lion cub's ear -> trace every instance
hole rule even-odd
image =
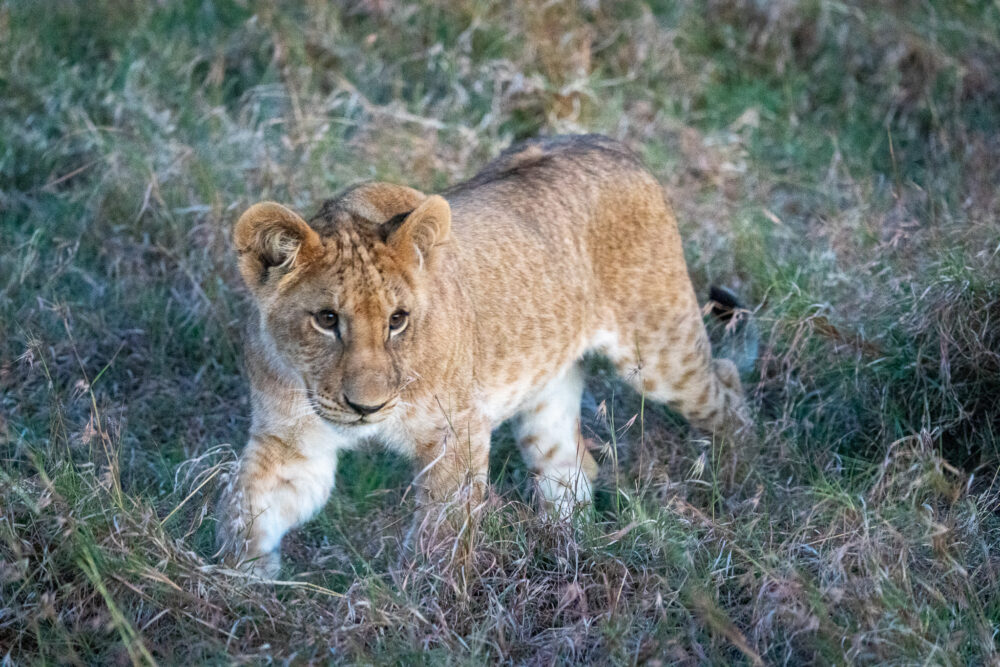
[[[449,203],[440,195],[433,195],[426,198],[418,207],[408,214],[397,216],[382,225],[382,232],[387,244],[400,255],[414,261],[422,268],[433,263],[437,254],[435,247],[449,241],[451,228],[451,213]]]
[[[240,256],[239,267],[244,280],[251,289],[257,289],[266,282],[272,269],[288,270],[306,263],[322,254],[322,243],[319,236],[298,214],[279,204],[272,202],[261,202],[250,207],[237,221],[234,231],[234,245]]]

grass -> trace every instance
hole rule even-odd
[[[480,663],[997,664],[1000,623],[1000,167],[1000,6],[984,0],[894,3],[719,0],[708,2],[395,2],[34,2],[7,0],[0,10],[0,663],[217,662]],[[571,527],[542,522],[532,509],[531,482],[505,428],[498,431],[490,467],[495,489],[467,574],[400,559],[399,543],[412,510],[411,465],[379,450],[345,455],[334,495],[320,516],[287,538],[285,584],[254,584],[213,564],[213,505],[220,475],[247,434],[249,407],[240,368],[240,340],[249,307],[227,240],[235,216],[253,201],[272,197],[303,209],[360,178],[379,177],[434,191],[469,175],[515,138],[582,129],[620,138],[641,154],[675,203],[696,288],[728,283],[755,306],[762,337],[759,366],[746,381],[761,440],[759,452],[726,452],[622,386],[598,360],[592,364],[584,413],[587,434],[606,445],[594,517]],[[748,472],[733,489],[719,480],[733,458]]]

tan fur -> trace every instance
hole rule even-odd
[[[326,203],[309,223],[280,204],[253,205],[238,221],[234,236],[242,274],[256,299],[260,320],[252,326],[247,356],[254,410],[250,442],[225,496],[220,540],[232,555],[258,559],[273,573],[282,534],[321,507],[332,485],[337,451],[365,440],[380,440],[417,459],[423,498],[448,502],[463,488],[483,489],[492,428],[515,416],[524,457],[540,476],[541,494],[563,513],[575,502],[588,499],[596,466],[580,435],[581,356],[590,351],[606,355],[637,390],[672,406],[701,428],[731,430],[746,420],[740,382],[733,363],[713,358],[686,267],[676,224],[658,183],[623,146],[599,136],[540,139],[507,152],[469,181],[437,196],[382,182],[359,186]],[[338,313],[336,333],[318,327],[312,314],[327,310]],[[397,310],[409,313],[405,328],[392,334],[388,321]],[[363,417],[352,405],[382,408]]]

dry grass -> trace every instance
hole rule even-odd
[[[1000,131],[1000,12],[995,3],[670,2],[443,2],[257,3],[246,1],[138,3],[0,3],[0,663],[396,662],[429,663],[997,664],[1000,623],[1000,336]],[[587,435],[604,444],[604,460],[594,514],[567,526],[542,521],[532,509],[530,478],[503,428],[490,464],[494,490],[465,568],[449,563],[447,544],[407,559],[399,548],[412,508],[409,464],[377,450],[344,456],[333,498],[318,518],[287,538],[284,581],[257,584],[214,564],[212,501],[247,429],[248,407],[238,361],[247,305],[227,242],[232,220],[253,200],[273,197],[303,208],[357,179],[377,176],[432,190],[462,179],[517,137],[576,129],[603,132],[631,144],[661,178],[679,213],[693,279],[704,293],[711,282],[733,285],[754,306],[762,337],[760,364],[746,385],[758,414],[759,452],[735,451],[698,438],[666,410],[643,402],[594,360],[584,408]],[[730,486],[721,473],[735,461],[746,474]]]

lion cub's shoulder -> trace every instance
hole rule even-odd
[[[625,145],[606,136],[595,134],[584,135],[559,135],[530,139],[511,146],[481,171],[488,172],[494,169],[515,168],[522,168],[548,161],[556,161],[562,158],[587,159],[597,161],[622,162],[631,165],[639,165],[639,159]]]
[[[516,181],[526,183],[550,181],[553,176],[584,170],[596,176],[617,171],[646,171],[639,158],[621,143],[601,135],[591,134],[587,135],[560,135],[530,139],[511,146],[483,168],[471,179],[455,186],[445,192],[446,196],[495,182]]]

